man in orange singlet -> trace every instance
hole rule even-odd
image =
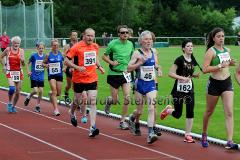
[[[94,137],[99,134],[99,130],[96,126],[96,105],[97,89],[97,85],[98,77],[96,72],[96,68],[99,68],[104,74],[104,70],[101,66],[99,62],[98,57],[99,48],[97,44],[93,42],[93,41],[95,37],[95,31],[91,28],[87,28],[84,32],[83,36],[83,40],[82,40],[73,46],[67,54],[66,58],[65,59],[66,63],[69,67],[74,68],[72,75],[73,86],[74,94],[73,102],[71,106],[70,115],[72,125],[76,127],[77,125],[77,119],[74,111],[77,107],[82,99],[81,97],[84,90],[85,91],[87,92],[87,102],[90,108],[90,130],[89,137]],[[73,64],[71,59],[75,57],[76,56],[78,56],[77,60]]]

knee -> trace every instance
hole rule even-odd
[[[182,115],[182,113],[174,113],[173,111],[172,115],[174,118],[179,119]]]
[[[51,94],[53,95],[51,96],[57,96],[58,95],[57,91],[53,90]]]
[[[225,112],[226,118],[232,118],[233,116],[233,112],[231,111],[227,111]]]
[[[14,94],[15,92],[15,88],[16,90],[15,86],[9,86],[9,92],[8,93],[10,96]]]
[[[155,109],[153,105],[152,107],[148,107],[148,112],[150,113],[154,113],[155,111]]]

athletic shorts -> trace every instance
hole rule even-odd
[[[214,78],[210,77],[207,85],[207,93],[210,95],[216,96],[220,96],[224,91],[233,91],[233,87],[230,75],[227,79],[223,80],[219,80],[213,79]]]
[[[44,87],[44,81],[41,81],[31,80],[31,88],[38,87]]]
[[[97,82],[92,82],[94,83],[73,83],[73,89],[75,93],[82,93],[84,91],[93,90],[97,90]]]
[[[136,79],[135,83],[135,87],[136,91],[143,95],[145,95],[150,92],[156,90],[156,84],[154,80],[152,81],[145,81],[140,79]]]
[[[70,67],[67,67],[66,70],[66,77],[71,78],[72,78],[72,72],[70,72]]]
[[[108,75],[107,78],[107,83],[113,87],[113,88],[117,89],[125,83],[127,83],[127,82],[124,76],[122,75]]]
[[[63,76],[57,76],[51,75],[53,76],[48,76],[48,81],[52,80],[50,79],[55,79],[57,81],[63,82]]]

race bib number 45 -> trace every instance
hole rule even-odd
[[[150,81],[155,79],[155,73],[154,66],[141,66],[140,69],[140,74],[141,72],[140,79],[141,79],[145,81]]]
[[[15,82],[19,82],[20,80],[20,71],[10,71],[10,76],[12,81]]]
[[[84,52],[84,66],[91,66],[96,64],[96,51],[92,51],[88,52]]]
[[[35,65],[35,71],[43,71],[44,69],[43,65],[42,64],[43,60],[36,60]]]
[[[177,91],[180,92],[188,93],[191,89],[192,91],[192,81],[191,80],[188,82],[183,82],[179,80],[178,79],[177,86]]]
[[[61,71],[60,62],[56,62],[58,63],[49,63],[49,74],[52,75],[58,74],[62,72]]]

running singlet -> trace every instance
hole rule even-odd
[[[7,78],[11,78],[13,80],[11,81],[17,82],[23,79],[23,74],[21,69],[20,56],[20,50],[19,48],[17,52],[15,55],[12,51],[10,46],[10,51],[7,57],[6,68],[7,69],[6,76]]]
[[[82,66],[86,68],[87,69],[83,72],[77,71],[79,70],[74,70],[72,74],[72,81],[75,83],[82,83],[86,84],[95,82],[99,79],[98,78],[96,71],[96,64],[98,52],[99,47],[98,46],[96,43],[93,43],[89,45],[84,42],[85,41],[81,41],[79,42],[73,46],[67,54],[67,57],[71,59],[77,57],[77,61],[74,60],[74,64],[78,66]]]
[[[31,66],[31,71],[32,73],[30,78],[32,79],[30,80],[40,81],[44,81],[44,68],[42,64],[43,62],[43,58],[44,60],[45,55],[41,55],[41,57],[38,53],[34,53],[34,55],[33,53],[29,59],[29,63],[30,61],[32,65]]]
[[[141,66],[139,68],[137,71],[137,78],[142,80],[145,81],[151,81],[155,80],[155,60],[153,51],[151,50],[152,55],[151,58],[148,58],[145,63]],[[139,51],[141,54],[142,56],[143,54],[143,53],[140,49]]]
[[[52,52],[49,53],[48,60],[48,66],[49,64],[48,71],[48,76],[63,76],[62,70],[63,64],[64,59],[61,52],[59,50],[57,54],[55,54]]]

